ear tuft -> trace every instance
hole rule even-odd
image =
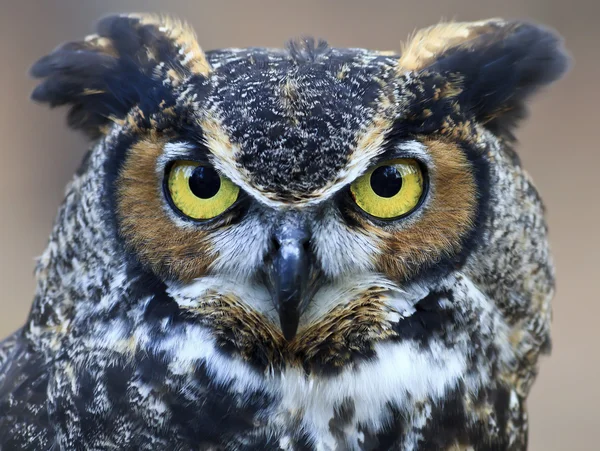
[[[511,130],[519,119],[525,115],[525,102],[536,90],[560,78],[568,69],[569,59],[558,36],[546,28],[524,22],[505,22],[499,19],[479,22],[442,24],[418,32],[413,39],[405,48],[405,52],[399,60],[399,70],[434,71],[459,80],[462,90],[457,99],[461,107],[493,131],[511,138]]]
[[[403,71],[419,71],[429,66],[439,57],[450,49],[458,47],[483,34],[491,31],[502,23],[502,19],[490,19],[485,21],[465,23],[454,22],[442,23],[416,31],[402,46],[401,57],[399,61],[399,69]]]
[[[81,41],[64,44],[35,63],[30,71],[32,77],[45,79],[32,92],[32,100],[47,103],[52,107],[64,105],[71,105],[67,120],[71,127],[83,130],[94,138],[100,135],[109,121],[123,118],[134,106],[146,107],[168,99],[173,90],[185,77],[196,75],[206,77],[210,72],[210,67],[190,28],[178,20],[150,15],[118,15],[102,19],[97,26],[97,33]]]

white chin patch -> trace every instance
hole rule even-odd
[[[248,307],[260,313],[275,324],[279,324],[279,319],[270,295],[267,289],[264,285],[253,283],[248,280],[242,281],[223,276],[216,275],[201,277],[186,285],[172,285],[167,290],[170,296],[180,305],[186,307],[194,307],[199,304],[198,300],[204,298],[208,294],[221,294],[230,296],[234,296],[239,299]]]
[[[363,293],[375,287],[386,288],[385,299],[389,309],[388,318],[390,322],[396,322],[411,315],[415,312],[414,305],[428,294],[428,290],[417,284],[411,284],[402,288],[382,275],[375,273],[366,273],[362,274],[351,274],[335,280],[335,282],[326,285],[318,290],[301,319],[300,326],[314,324],[334,308],[345,305],[361,297]]]
[[[387,318],[392,323],[397,322],[412,315],[415,311],[414,305],[424,298],[428,293],[427,289],[417,284],[411,284],[401,288],[393,282],[378,273],[364,273],[345,276],[325,285],[318,290],[300,319],[300,328],[316,323],[337,307],[343,306],[361,297],[365,291],[375,288],[382,288],[386,290],[384,296],[388,309]],[[194,307],[198,305],[198,299],[202,299],[208,294],[221,294],[236,297],[247,306],[264,316],[275,325],[279,326],[279,318],[273,302],[267,289],[263,284],[254,283],[250,280],[237,280],[224,276],[217,275],[201,277],[186,285],[173,285],[169,287],[168,292],[179,305],[186,307]]]

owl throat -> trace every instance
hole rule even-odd
[[[282,334],[277,315],[266,291],[254,288],[250,289],[217,277],[202,278],[187,287],[167,287],[168,297],[155,298],[147,304],[145,317],[163,324],[182,321],[210,332],[215,346],[220,352],[242,361],[263,374],[280,373],[293,367],[308,375],[334,375],[380,358],[377,348],[382,345],[406,342],[425,349],[440,340],[451,344],[455,332],[460,335],[469,331],[463,309],[470,308],[469,303],[455,300],[455,290],[458,283],[455,277],[448,277],[430,286],[414,283],[401,287],[375,273],[359,276],[347,277],[319,289],[302,317],[297,334],[290,341]],[[164,308],[165,298],[172,308]]]

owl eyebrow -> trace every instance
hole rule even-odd
[[[410,140],[405,140],[388,143],[385,147],[389,147],[374,159],[371,166],[376,165],[384,161],[399,158],[412,158],[427,163],[432,161],[431,155],[428,151],[427,146],[417,139],[408,139]]]
[[[209,156],[210,153],[206,147],[199,143],[194,143],[187,141],[178,141],[174,142],[169,142],[164,145],[162,154],[158,157],[158,166],[159,170],[164,169],[168,163],[174,160],[188,160],[197,161],[205,163],[210,163]]]

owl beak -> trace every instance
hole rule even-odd
[[[287,221],[275,230],[272,263],[269,276],[273,300],[279,315],[282,332],[287,341],[291,341],[296,334],[300,318],[308,302],[307,289],[310,262],[306,250],[308,245],[309,235],[305,227],[300,222],[292,221]]]

